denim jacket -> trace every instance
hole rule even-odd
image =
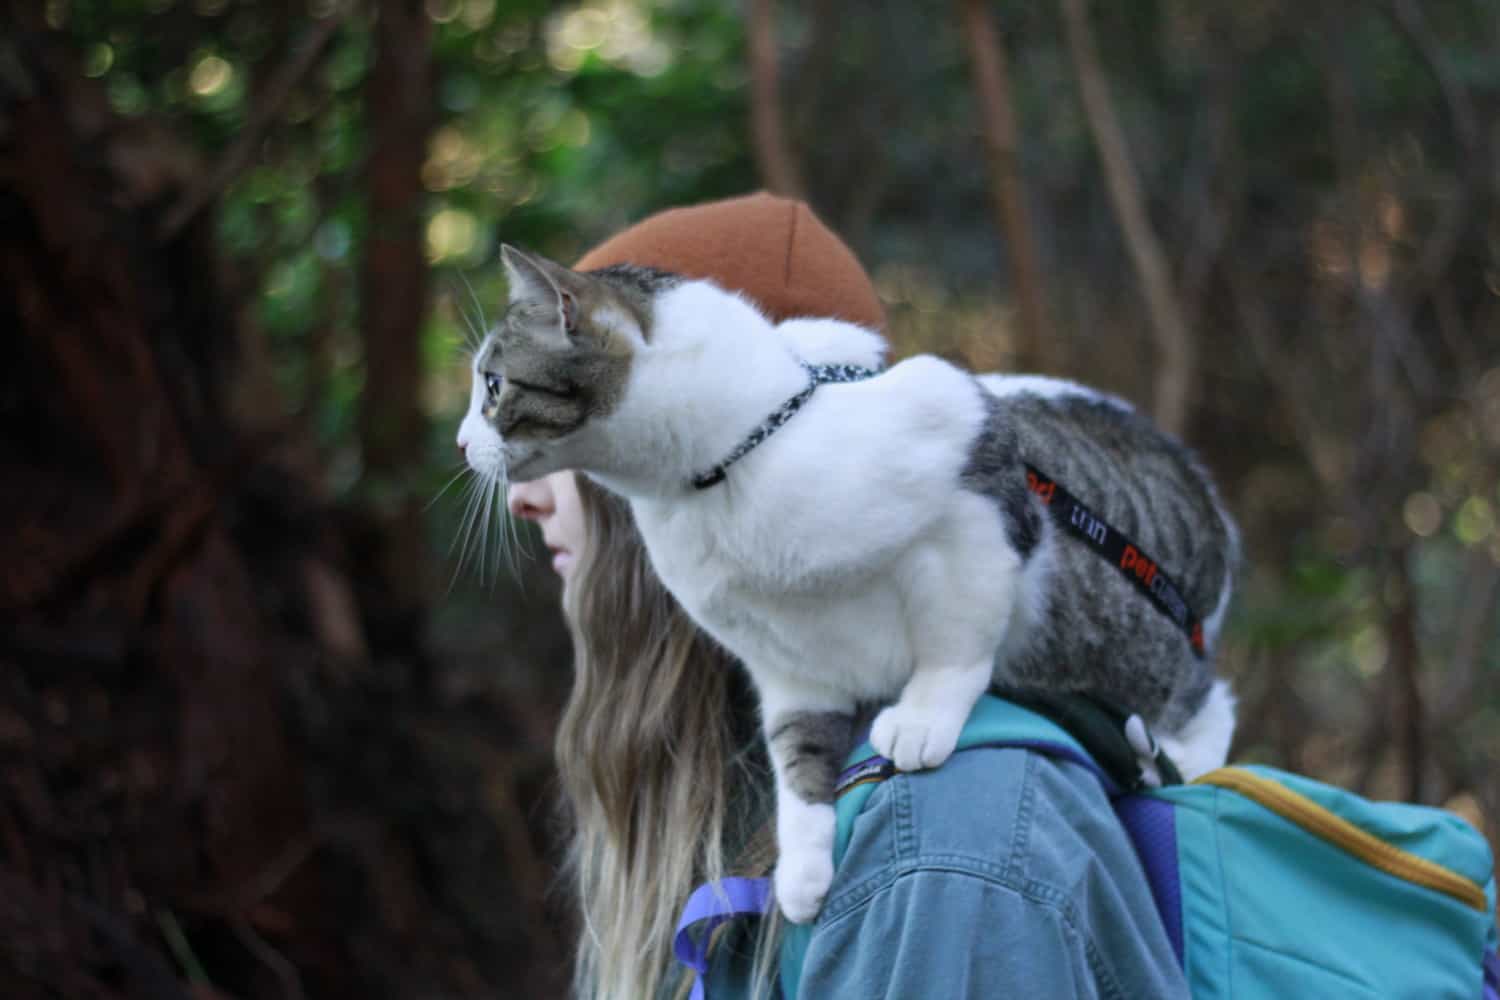
[[[1075,764],[1017,748],[976,748],[957,754],[938,770],[893,776],[875,789],[859,816],[810,941],[797,994],[802,998],[1116,998],[1128,1000],[1187,997],[1187,988],[1132,846],[1094,775]],[[717,953],[707,983],[709,1000],[746,996],[749,967],[745,934],[732,936]]]

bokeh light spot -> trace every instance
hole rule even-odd
[[[1495,519],[1494,508],[1486,498],[1479,496],[1470,496],[1460,508],[1454,522],[1454,530],[1461,543],[1470,546],[1479,545],[1486,541],[1495,531]]]
[[[1372,678],[1379,673],[1387,658],[1388,646],[1384,633],[1378,625],[1371,624],[1363,626],[1355,635],[1349,647],[1356,671],[1364,678]]]
[[[1428,537],[1436,533],[1441,526],[1443,514],[1442,507],[1431,494],[1424,492],[1417,492],[1408,497],[1403,507],[1403,520],[1410,531],[1420,537]]]
[[[85,61],[84,74],[91,78],[98,78],[107,73],[113,64],[114,60],[114,50],[108,43],[99,43],[89,48]]]
[[[639,76],[652,77],[663,73],[671,64],[673,49],[653,33],[649,16],[636,0],[597,0],[558,14],[549,21],[546,30],[547,59],[554,69],[570,74],[578,71],[591,53],[611,65],[626,69]]]
[[[448,23],[457,19],[463,8],[462,0],[426,0],[425,9],[429,18],[436,23]]]
[[[231,82],[234,72],[232,65],[218,55],[207,55],[200,59],[195,65],[189,77],[188,85],[192,93],[200,97],[209,97],[219,93]]]
[[[427,253],[429,260],[436,262],[465,255],[476,247],[478,236],[478,226],[474,217],[469,213],[454,209],[444,209],[435,214],[428,224],[426,232]]]

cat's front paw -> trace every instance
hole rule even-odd
[[[833,862],[831,850],[794,849],[782,853],[774,872],[775,895],[782,911],[788,920],[798,924],[809,923],[818,915],[833,878]]]
[[[963,716],[897,702],[881,711],[877,716],[871,729],[870,742],[877,752],[890,759],[900,771],[912,771],[939,766],[953,754],[964,720]]]

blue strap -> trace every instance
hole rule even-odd
[[[742,916],[764,916],[770,909],[771,884],[769,879],[732,877],[698,887],[691,895],[680,917],[674,937],[674,952],[676,959],[696,972],[690,1000],[705,1000],[704,983],[709,969],[708,952],[712,932],[726,921]]]
[[[763,917],[773,906],[770,879],[731,878],[701,886],[692,893],[680,917],[674,940],[674,952],[679,961],[697,973],[690,1000],[704,1000],[704,981],[709,967],[708,950],[712,931],[726,921],[746,916]],[[1094,774],[1112,797],[1119,788],[1063,729],[1033,712],[988,695],[980,699],[959,742],[959,751],[977,746],[1021,748],[1077,763]],[[894,773],[894,767],[865,743],[851,755],[839,781],[839,833],[834,859],[841,858],[852,830],[852,816],[858,813],[875,784]],[[788,925],[784,930],[780,967],[782,992],[793,998],[810,935],[811,925]]]
[[[1055,740],[1043,739],[995,739],[966,743],[956,749],[963,750],[979,747],[1025,749],[1080,765],[1094,775],[1111,798],[1121,795],[1123,790],[1091,757],[1075,746]],[[847,767],[838,777],[836,785],[836,798],[856,786],[883,781],[898,772],[892,761],[877,753],[873,753]]]
[[[992,695],[984,695],[976,705],[959,739],[958,751],[978,746],[1021,748],[1077,763],[1093,773],[1113,799],[1121,790],[1067,731],[1041,715]],[[684,908],[674,939],[674,953],[679,960],[697,973],[690,1000],[704,1000],[704,980],[709,967],[708,950],[712,930],[729,920],[747,916],[764,916],[773,905],[770,879],[729,878],[696,888]],[[842,857],[853,829],[852,817],[860,812],[876,784],[894,773],[894,766],[865,743],[852,752],[839,782],[840,790],[836,806],[839,816],[835,848],[835,864]],[[810,936],[811,925],[789,925],[784,928],[779,967],[783,995],[793,997]]]
[[[1485,953],[1483,959],[1483,1000],[1500,1000],[1500,954],[1493,950]]]

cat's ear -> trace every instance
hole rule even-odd
[[[526,302],[557,311],[559,325],[566,334],[571,335],[576,332],[578,321],[578,303],[576,295],[568,288],[572,283],[573,273],[564,267],[537,255],[528,254],[509,245],[502,245],[501,253],[509,281],[511,302]]]

